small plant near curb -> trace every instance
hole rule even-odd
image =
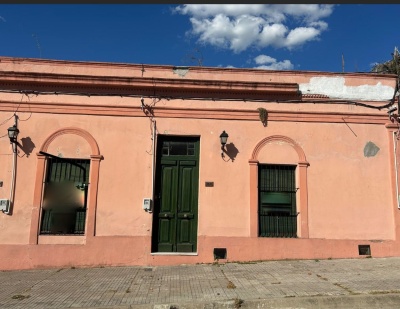
[[[13,295],[11,298],[13,299],[22,300],[30,297],[30,295],[24,295],[16,294],[18,295]]]
[[[328,281],[328,279],[318,274],[316,276],[321,279],[327,281]]]
[[[236,288],[235,284],[230,281],[229,281],[227,285],[227,288],[230,289],[235,289]]]
[[[341,288],[345,290],[350,294],[355,295],[357,295],[357,293],[353,291],[349,288],[345,286],[340,283],[334,283],[334,285]]]
[[[390,290],[388,291],[371,291],[367,293],[373,295],[386,294],[396,294],[400,293],[400,290]]]
[[[242,299],[236,298],[234,300],[234,308],[238,309],[239,307],[240,309],[244,301]]]
[[[261,261],[234,261],[231,263],[244,264],[256,264],[260,262],[264,262],[260,260]]]

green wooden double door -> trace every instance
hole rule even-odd
[[[152,246],[152,252],[197,252],[198,198],[199,158],[199,137],[184,137],[159,135],[157,142],[157,154],[154,203]]]

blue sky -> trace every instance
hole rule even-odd
[[[399,23],[400,13],[400,4],[351,4],[329,5],[316,4],[300,5],[216,5],[115,4],[80,4],[36,4],[32,5],[22,4],[8,5],[2,4],[0,8],[0,56],[65,60],[169,65],[180,66],[201,66],[342,72],[342,54],[345,72],[368,72],[374,62],[382,62],[390,59],[395,46],[400,47]]]

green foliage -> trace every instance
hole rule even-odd
[[[264,127],[267,126],[268,113],[266,109],[264,108],[259,108],[257,109],[259,113],[259,117]]]
[[[384,62],[382,63],[377,63],[372,67],[371,72],[377,73],[390,74],[395,74],[399,76],[400,74],[400,54],[397,48],[396,46],[392,55],[392,59]]]

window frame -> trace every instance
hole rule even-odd
[[[297,221],[296,194],[297,190],[296,185],[296,171],[297,165],[289,164],[258,164],[258,227],[259,237],[292,238],[297,238]]]
[[[33,195],[31,222],[29,240],[29,244],[33,245],[42,244],[83,244],[87,241],[95,236],[95,227],[97,203],[98,189],[100,166],[100,161],[104,159],[100,152],[97,142],[91,134],[85,130],[75,127],[65,127],[55,131],[45,139],[37,154],[37,164],[35,180],[35,187]],[[46,153],[51,146],[52,142],[64,135],[70,134],[82,137],[86,142],[90,148],[90,152],[84,156],[90,159],[90,171],[89,180],[91,185],[88,189],[88,193],[85,237],[79,237],[69,236],[65,237],[61,236],[55,236],[39,235],[40,210],[43,194],[43,183],[45,179],[45,170]]]
[[[68,236],[72,235],[79,236],[85,235],[88,192],[90,169],[90,159],[72,158],[65,158],[54,156],[50,154],[46,154],[45,173],[45,180],[43,184],[43,200],[41,204],[39,235],[47,235]],[[50,194],[54,187],[62,190],[59,194],[69,191],[69,196],[74,193],[75,197],[75,204],[80,192],[73,192],[79,189],[83,194],[83,207],[75,207],[76,209],[73,218],[64,211],[71,207],[71,205],[63,204],[64,212],[53,212],[54,205],[49,201],[49,205],[45,205],[46,193]],[[59,222],[57,226],[69,225],[68,232],[59,231],[53,232],[58,220],[64,222]],[[63,214],[63,219],[56,219],[61,218],[60,214]]]
[[[280,135],[271,135],[259,141],[254,148],[249,161],[249,167],[250,171],[249,175],[250,179],[250,205],[249,210],[250,214],[249,235],[251,237],[258,238],[258,173],[259,155],[269,143],[285,143],[292,147],[297,154],[298,158],[297,164],[298,168],[298,180],[297,184],[298,188],[298,199],[297,208],[299,213],[298,218],[298,227],[297,231],[298,238],[309,238],[308,213],[308,194],[307,173],[307,169],[309,165],[302,147],[292,139],[286,136]]]

